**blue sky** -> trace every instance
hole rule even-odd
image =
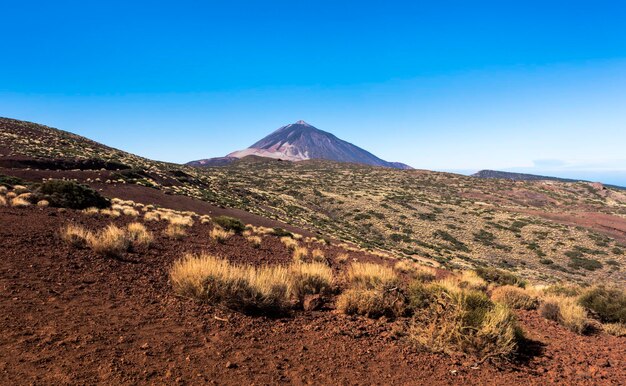
[[[579,177],[626,185],[626,5],[616,1],[539,1],[509,2],[293,1],[282,1],[70,2],[4,2],[0,35],[0,115],[42,123],[84,135],[107,144],[152,158],[177,162],[222,155],[247,146],[282,125],[302,119],[392,161],[401,161],[424,169],[469,171],[491,168]]]

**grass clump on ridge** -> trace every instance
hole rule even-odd
[[[489,283],[497,284],[501,286],[508,285],[517,286],[523,288],[526,286],[526,282],[522,279],[513,274],[499,269],[488,267],[480,267],[475,270],[476,274]]]
[[[538,298],[529,294],[525,290],[515,286],[505,285],[507,286],[497,287],[491,292],[491,299],[494,301],[505,304],[511,308],[516,309],[532,310],[537,308],[539,304]]]

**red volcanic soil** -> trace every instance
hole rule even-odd
[[[168,278],[169,266],[185,252],[207,251],[237,262],[257,264],[290,262],[290,253],[275,236],[265,236],[261,249],[254,249],[240,236],[235,236],[223,246],[208,238],[209,225],[195,224],[183,240],[171,240],[160,235],[165,223],[147,223],[156,237],[153,247],[128,254],[123,260],[101,258],[86,250],[67,246],[56,235],[61,226],[73,221],[90,228],[102,227],[111,221],[121,225],[132,220],[127,217],[111,220],[105,217],[91,217],[78,212],[33,208],[20,209],[1,207],[0,212],[0,238],[2,242],[0,268],[0,383],[9,385],[24,384],[319,384],[584,384],[626,384],[626,339],[606,335],[578,336],[532,312],[520,313],[521,324],[530,341],[516,362],[474,365],[472,359],[418,352],[398,333],[405,321],[374,320],[341,315],[329,307],[315,312],[296,311],[291,315],[276,319],[250,316],[180,298],[173,293]],[[332,258],[343,250],[331,246],[321,248]],[[350,252],[352,258],[374,260],[372,256]]]

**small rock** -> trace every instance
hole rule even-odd
[[[229,361],[228,361],[225,366],[226,368],[231,369],[237,368],[237,364],[233,363]]]
[[[142,350],[145,350],[149,348],[149,344],[147,343],[142,344],[140,347]]]

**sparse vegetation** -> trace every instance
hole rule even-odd
[[[117,258],[122,256],[124,252],[128,251],[131,245],[131,240],[127,232],[120,228],[112,224],[94,233],[89,233],[86,240],[89,247],[95,252],[104,256]]]
[[[476,274],[489,283],[493,283],[501,286],[506,285],[511,285],[520,287],[525,288],[526,282],[513,274],[499,269],[493,268],[485,268],[481,267],[476,269]]]
[[[224,243],[236,233],[232,231],[228,231],[218,226],[215,226],[210,232],[210,237],[223,244]]]

